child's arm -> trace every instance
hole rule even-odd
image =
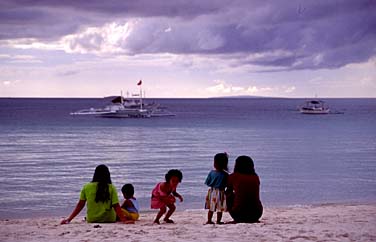
[[[67,219],[63,219],[61,222],[61,224],[68,224],[73,218],[79,214],[84,207],[86,202],[86,200],[79,200],[79,201],[76,206],[72,213],[71,214]]]
[[[179,198],[180,202],[183,202],[183,198],[180,194],[175,191],[172,192],[172,193],[175,197]]]

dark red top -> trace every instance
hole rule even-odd
[[[253,175],[237,173],[232,173],[228,179],[227,189],[234,192],[234,196],[233,205],[230,211],[238,213],[253,213],[257,211],[262,211],[262,206],[259,195],[260,191],[260,181],[258,175]]]

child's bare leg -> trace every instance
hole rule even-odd
[[[209,210],[208,213],[208,219],[206,223],[207,224],[213,224],[212,219],[214,213],[212,213],[214,212]]]
[[[177,207],[173,204],[170,204],[166,206],[169,208],[169,209],[166,215],[165,216],[164,221],[168,223],[173,223],[173,221],[169,219],[170,217],[174,212],[176,208]]]
[[[160,223],[159,221],[162,216],[166,211],[166,206],[162,207],[161,207],[154,221],[154,223],[160,224],[158,223]]]
[[[217,224],[222,224],[221,220],[222,218],[222,212],[217,212]]]

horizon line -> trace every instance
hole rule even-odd
[[[227,99],[225,98],[232,99],[372,99],[376,98],[376,97],[320,97],[291,97],[269,96],[264,96],[241,95],[237,96],[224,96],[202,97],[146,97],[142,99]],[[120,95],[109,95],[111,96],[93,97],[76,97],[74,96],[70,97],[48,96],[15,96],[17,97],[7,96],[9,97],[4,96],[4,97],[0,96],[0,99],[100,99],[119,96]],[[136,97],[131,97],[127,99],[139,99]]]

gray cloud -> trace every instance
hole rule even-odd
[[[200,1],[156,0],[128,1],[60,1],[56,0],[26,1],[1,1],[0,6],[0,39],[12,39],[30,37],[42,39],[56,39],[62,36],[73,33],[88,26],[94,26],[117,20],[122,21],[136,17],[141,19],[129,37],[120,46],[125,52],[131,54],[154,53],[199,54],[218,56],[237,55],[239,65],[250,64],[265,66],[282,67],[289,69],[306,69],[337,68],[347,64],[366,61],[376,55],[376,0],[342,0],[330,1],[322,0],[302,1],[298,0],[286,1]],[[72,43],[93,52],[100,45],[102,36],[90,36],[76,40]],[[256,54],[254,58],[248,57]]]
[[[208,2],[196,0],[192,1],[172,0],[140,0],[136,1],[128,0],[109,0],[105,1],[101,0],[80,1],[70,0],[2,0],[0,3],[0,39],[27,38],[35,38],[48,39],[60,37],[67,34],[73,33],[83,26],[91,26],[104,23],[116,19],[123,18],[159,16],[189,18],[215,11],[223,6],[220,4],[214,4],[209,1]]]

